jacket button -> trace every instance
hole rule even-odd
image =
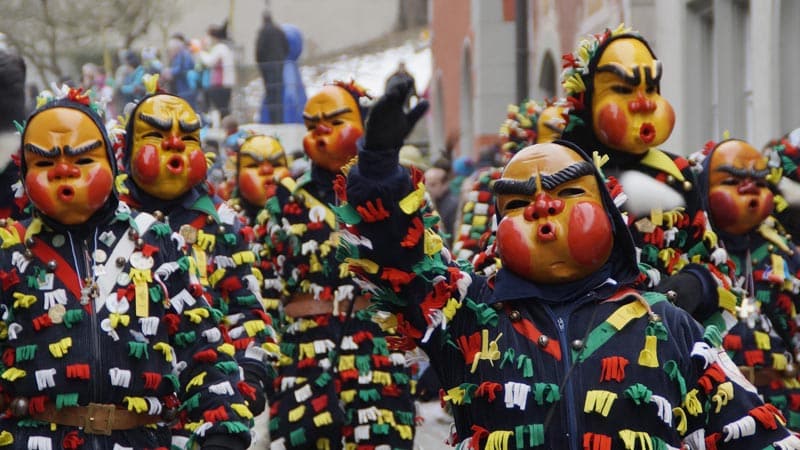
[[[116,258],[115,262],[116,266],[121,268],[125,265],[126,261],[126,260],[124,257],[120,256]]]
[[[14,416],[19,418],[28,416],[29,412],[29,403],[27,399],[23,397],[17,397],[12,400],[11,405],[11,410]]]
[[[579,350],[583,349],[584,345],[584,343],[582,340],[578,339],[572,341],[571,345],[574,350]]]
[[[56,270],[57,266],[57,262],[55,260],[51,260],[47,262],[47,268],[50,272],[54,272]]]
[[[538,339],[538,345],[541,347],[547,347],[547,346],[549,342],[549,338],[545,335],[540,335]]]
[[[504,303],[503,302],[499,302],[492,304],[492,306],[495,310],[502,310],[504,307]]]
[[[516,322],[520,320],[521,320],[521,315],[519,311],[515,310],[514,310],[509,313],[509,317],[512,322]]]

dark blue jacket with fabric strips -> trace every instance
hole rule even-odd
[[[349,173],[347,191],[339,215],[347,222],[350,236],[343,236],[340,252],[372,291],[377,309],[391,314],[376,314],[376,319],[397,323],[398,330],[426,350],[443,384],[444,399],[452,405],[456,428],[453,443],[461,448],[556,449],[677,449],[686,444],[693,448],[741,449],[800,448],[800,442],[782,426],[783,419],[774,407],[764,405],[722,350],[706,343],[703,330],[687,313],[672,306],[658,293],[641,293],[627,287],[638,275],[633,243],[607,192],[603,190],[604,201],[615,231],[614,251],[605,266],[585,279],[561,285],[538,285],[502,269],[490,280],[470,273],[469,267],[453,261],[434,233],[417,233],[424,186],[418,176],[411,177],[385,154],[362,149],[357,164]],[[388,214],[366,218],[357,213],[380,203]]]
[[[204,291],[208,302],[225,314],[226,337],[235,347],[235,358],[243,370],[243,376],[250,383],[266,387],[271,385],[276,375],[272,363],[278,359],[279,351],[276,334],[270,317],[265,311],[261,296],[261,283],[252,271],[256,258],[241,232],[242,224],[234,210],[225,203],[207,193],[203,185],[196,187],[171,203],[160,200],[145,193],[129,180],[125,186],[129,192],[123,198],[143,211],[151,213],[162,210],[172,231],[183,240],[181,248],[191,259],[190,282]],[[245,386],[240,386],[246,398],[253,400],[256,393],[252,392]]]
[[[0,265],[2,324],[2,372],[0,382],[4,399],[26,398],[32,414],[48,407],[86,406],[91,403],[110,404],[159,417],[164,409],[181,401],[180,415],[195,442],[209,444],[212,438],[246,447],[250,438],[248,424],[252,417],[237,388],[239,373],[231,344],[225,344],[218,328],[221,314],[189,288],[189,259],[179,253],[168,226],[148,215],[134,213],[122,202],[109,218],[78,228],[66,228],[36,220],[28,224],[7,222],[0,230]],[[26,449],[33,448],[110,449],[119,448],[169,448],[172,434],[166,425],[113,432],[108,436],[85,433],[82,428],[54,425],[12,415],[0,422],[0,448]]]

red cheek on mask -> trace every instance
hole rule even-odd
[[[605,210],[600,204],[589,202],[583,202],[575,205],[572,210],[569,221],[568,230],[568,244],[571,257],[579,264],[590,266],[597,264],[609,255],[613,244],[613,239],[610,221]]]
[[[312,152],[317,149],[316,148],[315,143],[315,139],[311,136],[311,132],[303,138],[303,147],[306,154],[310,157]]]
[[[354,156],[356,152],[356,141],[363,135],[363,131],[352,126],[345,126],[341,131],[337,143],[337,148],[343,153],[351,150]]]
[[[759,217],[764,219],[771,214],[774,208],[774,197],[771,193],[766,196],[761,204],[760,212]]]
[[[47,173],[40,173],[38,178],[33,174],[28,173],[25,181],[29,196],[31,200],[36,206],[37,208],[46,213],[51,212],[55,205],[54,199],[51,193],[50,185],[47,181]]]
[[[159,175],[160,169],[158,150],[154,145],[148,144],[141,147],[133,163],[133,168],[137,174],[141,184],[147,184],[155,182]]]
[[[90,175],[87,185],[88,185],[88,202],[91,209],[96,209],[103,205],[109,196],[110,194],[113,182],[111,172],[103,168],[96,168]]]
[[[256,198],[260,196],[260,188],[259,184],[261,179],[251,174],[243,174],[239,176],[239,188],[243,196],[247,199],[251,199]]]
[[[511,220],[502,220],[498,226],[497,237],[497,243],[499,251],[502,257],[503,264],[513,272],[520,275],[530,274],[531,270],[529,242]]]
[[[189,185],[193,186],[199,183],[206,178],[207,172],[207,165],[204,154],[199,150],[194,150],[189,155],[189,166],[188,181]]]
[[[618,105],[614,104],[607,104],[601,110],[598,116],[598,121],[597,126],[601,134],[604,135],[606,142],[611,145],[617,145],[621,144],[628,129],[628,123],[624,109]]]
[[[715,226],[721,228],[727,228],[737,223],[739,217],[741,213],[735,200],[727,192],[713,192],[709,194],[710,213]]]

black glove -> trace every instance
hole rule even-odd
[[[204,443],[200,447],[201,450],[246,450],[250,444],[244,441],[243,441],[241,437],[237,435],[213,435],[206,438]]]
[[[260,414],[265,410],[266,402],[266,395],[262,383],[258,380],[251,377],[246,374],[244,380],[245,382],[255,390],[255,399],[247,398],[248,406],[252,414],[256,416]]]
[[[364,143],[365,148],[374,151],[391,151],[398,152],[405,139],[409,135],[416,123],[428,109],[428,102],[422,98],[407,114],[404,110],[405,99],[414,90],[414,83],[410,80],[397,80],[389,83],[385,93],[371,108],[366,119]]]
[[[714,298],[709,298],[708,294],[704,291],[704,285],[700,278],[695,274],[688,271],[683,271],[672,276],[662,279],[658,286],[656,287],[656,291],[667,294],[668,299],[674,304],[689,313],[694,318],[701,323],[712,315],[717,309],[718,303],[718,299]]]

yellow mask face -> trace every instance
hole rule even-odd
[[[94,121],[85,113],[76,109],[55,107],[36,114],[27,125],[24,132],[23,156],[27,169],[24,181],[25,187],[32,204],[45,215],[65,225],[74,225],[85,223],[106,201],[112,192],[113,172],[102,133]]]
[[[323,87],[322,91],[310,98],[304,108],[303,117],[308,131],[303,140],[304,149],[309,158],[320,167],[331,172],[337,172],[357,154],[356,141],[364,134],[360,111],[356,102],[352,95],[341,87],[329,85]]]
[[[745,141],[731,140],[722,143],[713,151],[709,165],[709,190],[708,195],[710,214],[716,229],[735,235],[743,235],[755,229],[771,214],[774,208],[774,196],[767,183],[766,177],[769,173],[767,158]]]
[[[133,122],[133,134],[130,165],[131,175],[137,186],[145,192],[159,199],[170,200],[177,198],[206,179],[207,165],[200,143],[200,120],[196,113],[184,99],[170,95],[155,95],[144,100],[135,111],[135,117],[130,117]]]
[[[237,182],[240,195],[248,202],[257,206],[263,206],[270,197],[274,195],[277,183],[280,179],[289,175],[286,158],[282,147],[276,139],[268,136],[254,136],[247,139],[240,148],[238,158],[239,169]]]
[[[592,164],[568,147],[551,143],[543,143],[528,147],[517,153],[506,166],[501,179],[494,182],[498,208],[502,217],[498,226],[496,241],[503,266],[521,277],[543,284],[558,284],[582,279],[599,269],[609,258],[614,243],[611,222],[604,206]]]
[[[659,61],[655,60],[643,42],[633,38],[619,38],[608,44],[600,57],[593,76],[593,93],[591,106],[593,129],[599,141],[613,149],[634,154],[642,154],[652,147],[658,146],[668,138],[672,131],[675,119],[672,107],[660,94],[661,65]]]
[[[566,125],[566,120],[564,116],[564,106],[552,105],[545,108],[540,114],[537,123],[537,143],[544,143],[551,142],[560,138],[563,131]]]

